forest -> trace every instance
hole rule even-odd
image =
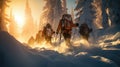
[[[81,67],[79,66],[86,67],[120,67],[120,57],[119,59],[120,53],[120,18],[119,20],[120,14],[120,0],[0,0],[0,67]],[[88,28],[84,28],[80,27],[84,24],[86,24]],[[47,30],[47,26],[52,29]],[[65,24],[66,26],[68,25],[68,28],[65,28]],[[72,23],[71,24],[67,24],[66,22]],[[64,23],[64,30],[62,27]],[[45,36],[47,35],[51,36],[49,37]],[[46,32],[46,29],[48,33],[43,33]],[[86,31],[82,34],[81,32]],[[71,27],[69,27],[69,25],[71,25]]]

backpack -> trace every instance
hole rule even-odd
[[[62,21],[62,25],[60,26],[62,26],[62,30],[67,30],[65,29],[71,26],[71,25],[72,24],[65,19],[60,20]]]
[[[46,34],[47,36],[51,36],[52,35],[52,31],[51,28],[46,28]]]

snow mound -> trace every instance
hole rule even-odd
[[[25,47],[12,36],[10,35],[6,32],[0,32],[0,61],[1,59],[0,63],[0,67],[30,67],[32,66],[28,63],[32,63],[33,62],[29,59],[29,55],[27,55],[28,51],[29,50],[25,49]]]
[[[1,31],[3,32],[0,32],[0,67],[118,67],[118,65],[113,61],[109,59],[105,58],[101,56],[100,57],[98,53],[96,56],[96,53],[101,52],[97,49],[89,51],[90,50],[88,50],[74,54],[69,55],[61,54],[55,51],[51,50],[38,51],[34,49],[30,49],[24,46],[13,37],[14,36],[9,35],[9,33],[5,32]],[[110,58],[112,57],[113,59],[112,55]],[[93,52],[96,51],[95,53]],[[103,54],[104,56],[104,51]],[[117,60],[116,61],[117,63]]]
[[[120,32],[118,32],[114,34],[105,35],[99,38],[99,42],[98,40],[99,46],[104,47],[115,46],[120,44]]]

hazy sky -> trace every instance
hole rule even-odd
[[[11,0],[11,4],[10,7],[12,10],[14,15],[17,15],[24,16],[25,10],[25,8],[26,0]],[[44,4],[43,0],[28,0],[31,8],[32,14],[34,18],[34,20],[37,20],[39,17],[42,10],[42,8],[44,5]]]
[[[24,13],[25,9],[26,0],[11,0],[10,6],[10,10],[11,8],[13,12],[13,15],[18,16],[22,19],[23,16],[24,18],[24,15],[25,11]],[[34,19],[34,21],[39,21],[40,15],[42,11],[44,5],[44,1],[42,0],[28,0],[32,11],[32,15]],[[71,12],[69,10],[73,7],[75,7],[75,0],[67,0],[68,13],[69,12]]]

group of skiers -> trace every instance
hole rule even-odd
[[[48,22],[46,25],[43,29],[42,35],[47,42],[48,43],[52,45],[51,38],[52,40],[52,35],[55,34],[60,34],[61,35],[62,34],[65,40],[66,44],[68,47],[72,47],[72,45],[70,43],[71,36],[72,32],[72,28],[75,27],[79,27],[79,32],[82,37],[88,41],[89,35],[91,31],[92,33],[92,29],[90,29],[86,23],[81,24],[80,28],[78,23],[74,24],[72,20],[72,18],[70,14],[65,14],[61,17],[63,18],[59,21],[59,23],[58,27],[55,33],[55,30],[54,32],[50,24]],[[60,37],[61,39],[61,36]]]

